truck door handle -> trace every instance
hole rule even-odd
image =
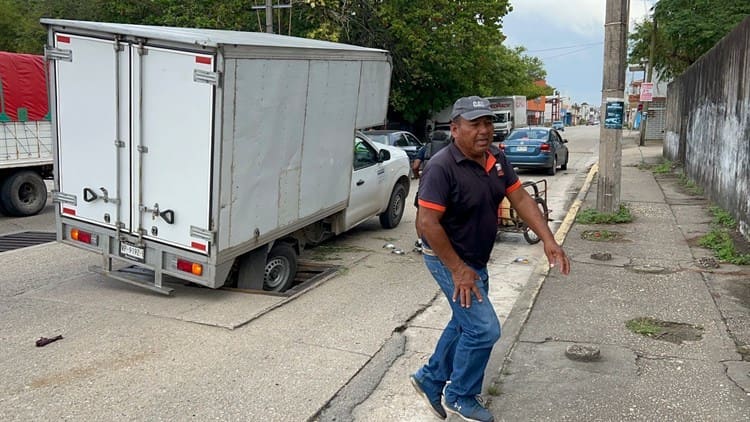
[[[98,195],[91,189],[87,187],[83,189],[83,193],[84,201],[87,202],[92,202],[98,199]]]
[[[168,224],[173,224],[174,222],[174,211],[172,210],[166,210],[164,211],[159,213],[159,216],[165,220]]]
[[[365,181],[361,179],[355,184],[358,186],[360,186],[364,184],[365,182]]]

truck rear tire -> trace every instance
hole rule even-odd
[[[393,190],[389,200],[387,209],[379,215],[381,226],[386,229],[395,228],[399,224],[403,214],[407,195],[405,187],[401,183],[397,183]]]
[[[3,203],[3,209],[11,216],[29,216],[37,214],[45,207],[47,199],[47,188],[45,183],[41,176],[35,172],[26,170],[18,172],[11,175],[5,180],[0,188],[0,199]]]
[[[264,271],[264,275],[263,290],[274,292],[283,292],[290,288],[295,278],[297,270],[297,254],[293,247],[287,243],[280,242],[274,245],[268,254]]]

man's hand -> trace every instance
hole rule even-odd
[[[470,308],[472,301],[471,297],[472,293],[477,297],[478,302],[483,302],[483,297],[480,290],[476,285],[476,281],[480,279],[479,275],[471,268],[465,264],[461,264],[455,271],[451,269],[451,272],[454,284],[453,303],[459,298],[461,307],[466,308]]]
[[[570,263],[568,258],[561,246],[556,243],[557,242],[551,241],[553,242],[544,242],[544,250],[550,265],[550,268],[557,268],[563,275],[568,275],[570,271]]]

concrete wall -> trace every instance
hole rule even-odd
[[[667,100],[667,118],[664,145],[664,157],[670,160],[682,162],[687,176],[701,186],[709,199],[731,213],[739,223],[740,230],[746,238],[750,238],[750,17],[747,17],[742,23],[669,85]]]

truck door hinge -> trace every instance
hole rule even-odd
[[[72,62],[72,50],[68,49],[64,49],[56,48],[49,46],[45,46],[44,56],[46,60],[61,60],[65,61]]]
[[[115,139],[114,144],[117,148],[124,148],[126,143],[120,140],[116,140]]]
[[[140,153],[148,153],[148,148],[147,146],[139,145],[138,144],[137,149]]]
[[[59,191],[52,191],[52,201],[58,203],[68,203],[73,205],[77,205],[77,199],[76,195],[64,193]]]
[[[190,226],[190,236],[200,239],[205,240],[210,243],[214,243],[215,233],[212,231],[204,229],[194,226]]]
[[[203,83],[207,83],[215,86],[219,84],[220,76],[219,72],[208,71],[196,69],[194,69],[194,73],[193,78],[194,82]]]

